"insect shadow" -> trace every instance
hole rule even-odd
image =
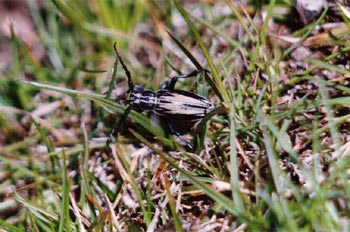
[[[114,46],[116,57],[121,64],[127,78],[128,85],[127,96],[128,94],[127,105],[128,105],[119,121],[111,132],[111,138],[116,137],[131,110],[134,110],[138,112],[149,111],[153,112],[170,133],[178,137],[185,145],[186,151],[195,152],[195,147],[182,136],[184,132],[205,117],[210,111],[214,109],[214,105],[207,99],[197,94],[188,91],[178,90],[174,88],[179,78],[185,78],[194,77],[202,73],[211,73],[205,69],[196,70],[190,73],[173,77],[170,81],[165,81],[160,90],[156,91],[145,89],[142,86],[134,84],[129,71],[122,59],[119,53],[115,41]],[[109,148],[110,139],[106,142]]]

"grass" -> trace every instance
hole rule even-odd
[[[237,230],[260,231],[333,231],[346,230],[349,226],[349,96],[349,77],[348,46],[343,37],[334,38],[326,37],[327,47],[321,37],[317,37],[315,47],[308,48],[312,55],[296,60],[301,43],[285,43],[284,38],[314,39],[315,26],[327,22],[330,12],[325,10],[315,22],[292,31],[294,20],[283,18],[279,10],[290,12],[290,3],[275,1],[260,5],[251,3],[245,7],[230,1],[212,4],[200,2],[191,4],[176,0],[167,2],[161,9],[155,7],[156,1],[85,1],[53,0],[45,1],[41,7],[33,1],[28,1],[29,17],[37,27],[38,43],[44,52],[39,58],[24,37],[19,37],[15,30],[6,42],[11,48],[13,59],[8,71],[1,71],[0,86],[0,155],[1,178],[0,187],[0,228],[11,231],[114,231],[171,230],[232,231]],[[179,82],[177,88],[202,94],[215,103],[215,110],[206,116],[192,135],[199,145],[195,153],[188,152],[146,113],[132,112],[109,151],[105,145],[106,139],[126,108],[122,97],[127,85],[124,72],[114,58],[113,42],[118,41],[118,48],[136,83],[156,91],[168,77],[203,67],[210,70],[211,74]],[[280,19],[289,30],[285,38],[271,29],[268,21],[258,20],[262,11],[267,19]],[[340,7],[343,19],[347,14],[346,9]]]

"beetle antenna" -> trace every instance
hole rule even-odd
[[[128,69],[124,63],[117,49],[117,42],[114,43],[114,48],[116,55],[122,66],[126,75],[128,80],[129,90],[126,92],[129,92],[133,90],[134,86],[133,82],[131,78],[131,75]]]

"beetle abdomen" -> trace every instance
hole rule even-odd
[[[157,91],[157,105],[154,110],[155,113],[161,116],[170,116],[177,119],[195,120],[203,118],[209,111],[213,109],[212,103],[205,98],[196,94],[190,92],[178,90],[171,90],[173,91],[165,90]]]

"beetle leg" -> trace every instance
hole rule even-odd
[[[122,123],[127,119],[128,115],[129,114],[131,109],[129,105],[124,112],[123,116],[122,117],[119,121],[114,128],[111,133],[112,136],[116,136],[119,130]]]
[[[192,77],[196,76],[201,73],[210,73],[210,71],[206,69],[198,69],[200,70],[196,70],[188,74],[185,74],[173,77],[170,81],[171,82],[166,81],[162,86],[162,89],[169,90],[174,90],[175,86],[176,83],[179,78],[185,78]]]
[[[128,113],[129,115],[131,109],[129,105],[124,112],[123,116],[122,117],[116,125],[112,131],[110,135],[110,138],[107,139],[106,146],[109,151],[111,151],[110,144],[113,141],[115,141],[114,138],[117,134],[120,128],[121,124],[125,121],[128,116]]]
[[[179,132],[174,129],[171,123],[168,123],[168,128],[170,129],[170,133],[175,135],[176,136],[184,143],[185,143],[185,147],[187,151],[194,153],[195,151],[195,150],[192,144],[185,139]]]

